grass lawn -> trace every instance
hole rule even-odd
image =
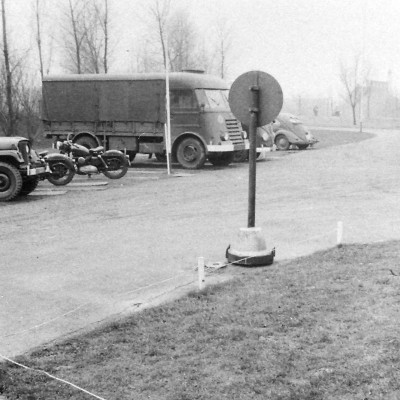
[[[74,383],[108,400],[137,399],[200,400],[241,399],[350,399],[400,399],[400,262],[400,241],[365,245],[350,245],[321,252],[286,263],[276,263],[269,267],[251,269],[232,267],[235,278],[227,283],[194,293],[176,301],[137,313],[126,319],[20,357],[17,361]],[[90,395],[41,374],[6,363],[0,366],[0,391],[8,399],[92,399]]]

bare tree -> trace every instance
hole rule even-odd
[[[46,24],[46,15],[43,11],[48,4],[45,0],[35,0],[34,7],[34,25],[35,37],[38,54],[40,75],[42,79],[44,75],[49,73],[51,67],[53,54],[53,46],[54,36],[49,30],[48,24]],[[42,35],[44,31],[46,34]]]
[[[39,62],[40,73],[42,80],[44,75],[43,58],[42,44],[41,31],[41,25],[40,4],[40,0],[36,0],[35,7],[36,27],[36,40],[38,48]]]
[[[68,0],[68,9],[64,11],[64,25],[65,37],[63,41],[63,45],[69,62],[69,71],[80,74],[83,73],[98,73],[103,72],[107,73],[109,69],[110,41],[110,27],[109,4],[108,0]]]
[[[217,49],[217,53],[219,61],[219,66],[218,70],[219,72],[219,76],[223,79],[225,78],[227,69],[227,56],[228,58],[230,48],[232,44],[232,31],[231,27],[225,19],[217,21],[216,29]]]
[[[168,19],[170,14],[171,6],[171,0],[167,0],[163,1],[159,0],[153,0],[153,3],[149,6],[150,15],[154,18],[156,25],[157,33],[161,47],[163,59],[163,65],[166,65],[167,59],[167,45],[166,41],[167,27]]]
[[[84,22],[84,37],[82,45],[82,54],[86,70],[93,73],[108,72],[109,58],[109,11],[108,0],[103,0],[101,5],[98,0],[91,0],[84,5],[86,6]]]
[[[15,117],[13,100],[12,95],[12,73],[10,63],[10,58],[8,48],[8,44],[6,23],[6,19],[5,0],[1,0],[2,12],[3,38],[3,47],[4,61],[6,89],[6,102],[8,110],[6,119],[7,123],[7,128],[5,132],[7,136],[11,136],[15,135]]]
[[[180,71],[183,69],[189,69],[198,68],[204,58],[202,53],[202,49],[199,43],[201,43],[199,35],[191,18],[188,11],[184,9],[172,9],[170,0],[152,0],[150,6],[146,6],[147,16],[147,31],[146,48],[142,50],[138,56],[140,58],[145,57],[139,65],[148,67],[151,66],[155,70],[162,70],[167,62],[171,71]]]
[[[198,34],[191,20],[187,10],[182,9],[177,11],[172,15],[168,29],[169,33],[168,53],[170,62],[170,69],[173,71],[180,71],[184,69],[189,69],[198,68],[199,66],[197,55]]]
[[[346,67],[342,62],[340,65],[340,71],[339,76],[340,80],[344,87],[345,92],[344,96],[350,105],[352,110],[353,125],[357,125],[356,110],[356,106],[360,103],[362,95],[367,94],[365,87],[370,70],[361,64],[361,55],[357,53],[354,57],[352,65]]]

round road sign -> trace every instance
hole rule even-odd
[[[257,87],[259,92],[258,117],[258,122],[257,126],[264,126],[271,122],[278,116],[283,104],[283,95],[281,87],[274,77],[262,71],[251,71],[240,75],[233,83],[229,95],[229,102],[232,112],[241,123],[246,126],[250,125],[251,87]]]

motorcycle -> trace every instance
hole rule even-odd
[[[102,173],[107,177],[111,179],[121,179],[127,172],[130,164],[128,157],[118,150],[112,150],[104,151],[104,147],[100,146],[95,148],[88,148],[73,142],[68,134],[67,140],[61,141],[57,141],[55,147],[61,152],[46,155],[46,161],[48,162],[51,172],[47,178],[51,183],[57,186],[66,185],[71,182],[75,174],[82,175],[88,175],[89,177],[94,174]]]

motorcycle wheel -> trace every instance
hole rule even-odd
[[[50,161],[49,166],[52,173],[47,178],[49,182],[56,186],[61,186],[66,185],[71,182],[75,174],[75,170],[71,169],[67,164],[60,160],[55,161]]]
[[[128,163],[125,157],[113,156],[109,156],[107,157],[103,156],[104,161],[107,165],[107,169],[103,171],[102,171],[104,175],[110,179],[117,179],[121,178],[127,173],[128,169]]]

